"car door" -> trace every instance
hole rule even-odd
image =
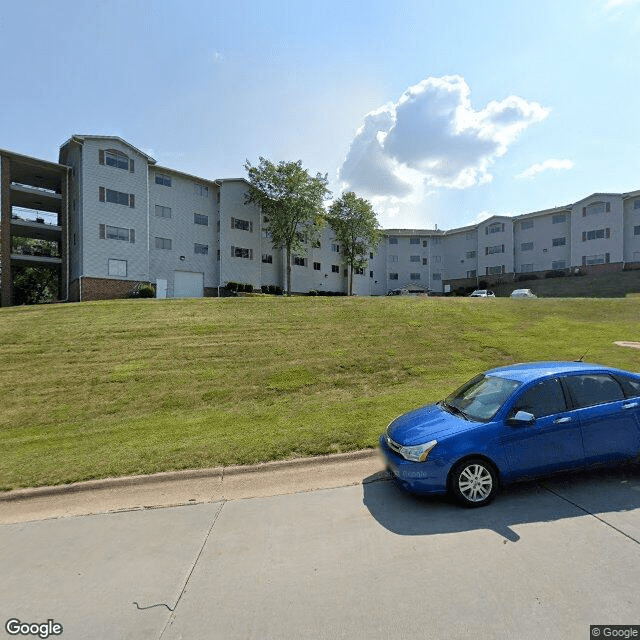
[[[514,402],[507,414],[504,430],[503,441],[504,450],[514,478],[530,477],[582,465],[584,461],[584,451],[579,421],[574,411],[569,408],[562,385],[557,378],[551,378],[534,384],[524,389]],[[528,425],[510,425],[507,419],[514,416],[519,410],[535,415],[535,423]]]
[[[565,383],[568,389],[580,423],[585,452],[586,462],[590,464],[627,458],[637,455],[640,448],[640,434],[637,418],[639,399],[626,397],[623,387],[613,376],[605,373],[570,375],[565,378]]]

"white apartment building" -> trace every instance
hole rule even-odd
[[[154,159],[118,136],[74,135],[60,147],[58,164],[1,150],[0,228],[1,254],[2,305],[11,304],[11,267],[21,264],[44,264],[59,270],[61,298],[72,300],[106,299],[126,296],[138,283],[152,282],[159,297],[214,296],[229,282],[248,283],[257,289],[268,284],[284,288],[285,274],[284,253],[272,246],[259,208],[245,203],[247,183],[243,178],[210,180],[158,165]],[[513,217],[495,216],[474,225],[449,230],[387,229],[376,251],[369,254],[367,267],[354,275],[353,291],[358,295],[384,295],[393,288],[443,293],[458,287],[512,280],[521,275],[580,269],[592,272],[618,270],[640,263],[640,191],[620,194],[597,193],[570,205]],[[348,292],[348,274],[342,251],[329,226],[324,228],[318,243],[308,247],[305,255],[292,257],[292,291]],[[43,238],[57,244],[59,250],[50,256],[25,255],[18,246],[20,237]]]

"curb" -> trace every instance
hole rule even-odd
[[[115,488],[140,486],[140,485],[220,477],[270,472],[285,469],[330,466],[331,464],[371,458],[378,455],[377,449],[368,449],[351,452],[267,462],[254,465],[236,465],[225,467],[221,466],[212,468],[162,472],[147,475],[129,476],[92,480],[68,484],[11,490],[7,492],[0,493],[0,503],[25,499]]]

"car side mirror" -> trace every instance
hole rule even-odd
[[[508,424],[512,426],[523,426],[530,425],[534,424],[535,420],[535,416],[531,413],[520,410],[513,416],[507,420]]]

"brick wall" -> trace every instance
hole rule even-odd
[[[81,284],[81,293],[83,301],[94,300],[104,300],[124,298],[139,284],[148,284],[148,282],[111,279],[104,279],[87,277],[83,277]]]

